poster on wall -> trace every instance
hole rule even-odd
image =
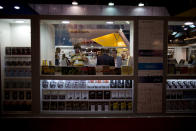
[[[68,30],[67,26],[57,25],[55,25],[55,45],[58,46],[72,46],[71,38],[69,33]]]
[[[56,24],[54,25],[55,29],[55,45],[58,46],[71,46],[77,43],[79,43],[83,46],[99,46],[97,47],[103,46],[96,42],[94,39],[108,35],[113,35],[117,33],[119,36],[115,36],[115,37],[119,37],[120,36],[124,42],[129,45],[128,40],[130,40],[125,37],[128,36],[129,36],[129,25],[113,25],[97,24],[87,23],[85,24],[66,24],[68,25],[62,24]],[[118,30],[121,29],[123,30],[123,32]]]

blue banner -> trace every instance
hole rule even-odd
[[[163,68],[163,63],[139,63],[138,66],[138,70],[162,70]]]

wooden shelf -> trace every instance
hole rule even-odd
[[[5,99],[2,101],[7,102],[32,102],[32,99],[28,99],[27,101],[27,99],[19,100],[21,99],[11,100],[5,100]]]
[[[195,97],[194,99],[188,98],[190,99],[166,99],[166,101],[196,101]]]
[[[31,58],[31,55],[6,55],[5,58],[16,58],[14,57],[23,58]]]
[[[61,75],[41,75],[40,78],[42,80],[133,80],[134,78],[134,76],[130,76],[116,75],[63,75],[65,76]]]
[[[22,79],[26,80],[30,80],[32,78],[30,77],[23,77],[17,76],[19,77],[6,77],[3,79],[8,80],[24,80]]]
[[[196,79],[196,74],[175,74],[177,75],[173,74],[168,74],[167,77],[167,79]]]
[[[33,89],[29,88],[4,88],[5,91],[31,91]]]
[[[5,66],[5,68],[15,69],[16,68],[21,68],[19,69],[27,68],[31,68],[31,66]]]
[[[123,91],[132,90],[132,88],[42,88],[43,91],[62,91],[77,90],[85,91],[98,90],[104,90],[102,91],[106,90],[109,91],[107,90],[112,91]]]
[[[196,88],[166,88],[167,91],[177,91],[175,90],[187,91],[187,90],[190,91],[196,91]]]
[[[51,101],[58,102],[56,101],[61,102],[85,102],[83,101],[88,102],[109,102],[114,101],[112,102],[119,101],[132,101],[132,99],[44,99],[40,100],[45,102],[46,101],[47,102]]]
[[[75,114],[73,115],[78,114],[130,114],[134,112],[132,111],[125,111],[127,110],[123,111],[109,111],[111,110],[107,111],[89,111],[91,110],[85,111],[76,111],[62,110],[63,111],[59,110],[42,110],[41,113],[51,114],[55,114],[53,113],[58,114]]]

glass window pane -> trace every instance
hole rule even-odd
[[[30,20],[28,19],[0,19],[0,33],[1,55],[1,67],[2,95],[1,93],[2,98],[3,110],[4,112],[13,111],[31,111],[31,101],[32,97],[31,90],[31,27]]]
[[[40,83],[40,90],[41,112],[50,112],[57,113],[55,112],[67,113],[71,113],[76,114],[77,112],[85,114],[90,112],[93,113],[131,113],[133,110],[133,99],[134,87],[133,80],[41,80]]]
[[[196,74],[196,27],[194,23],[193,22],[179,21],[172,21],[167,24],[169,24],[168,27],[168,74],[188,75],[192,74]]]
[[[41,59],[40,57],[41,73],[43,75],[133,75],[133,21],[71,21],[49,20],[41,20],[40,26],[41,42]]]

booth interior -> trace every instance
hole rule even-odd
[[[43,75],[133,75],[133,21],[79,21],[45,20],[41,20],[40,27],[41,41],[40,39],[41,59],[40,57],[41,73]]]
[[[189,74],[196,74],[196,28],[194,24],[192,23],[187,23],[186,25],[186,21],[172,21],[168,23],[168,74],[175,74],[179,75],[184,74],[184,75]]]
[[[32,90],[31,79],[31,21],[28,19],[1,19],[0,22],[0,33],[1,55],[1,88],[1,97],[3,110],[6,111],[31,111],[32,109],[32,93],[31,88]]]

